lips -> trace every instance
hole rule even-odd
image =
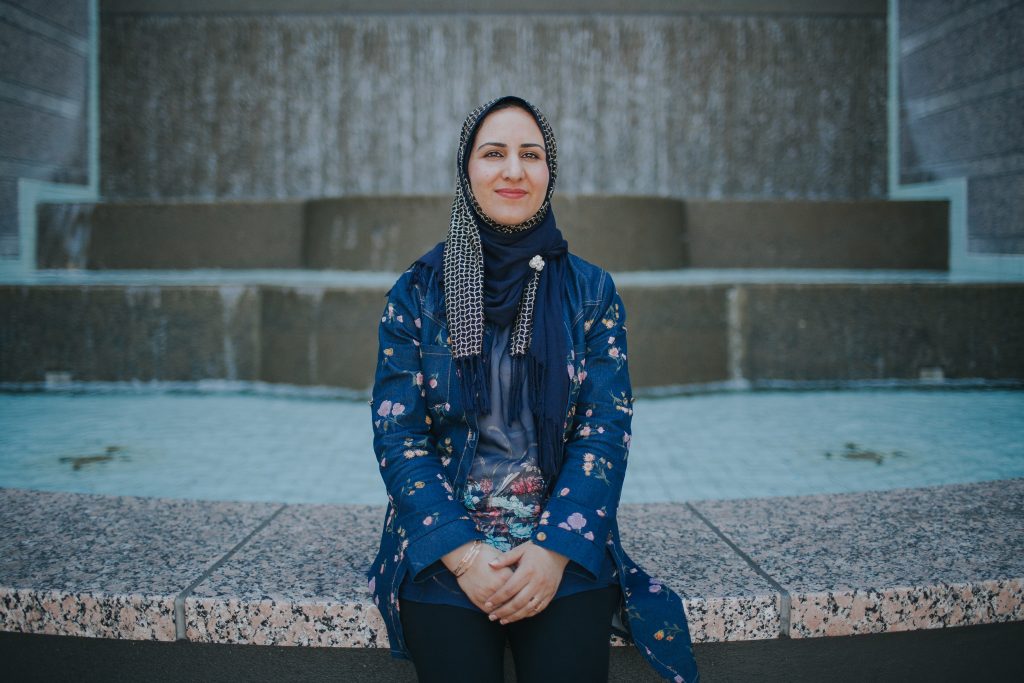
[[[499,189],[495,191],[498,195],[508,199],[518,199],[523,197],[528,194],[525,190],[511,189]]]

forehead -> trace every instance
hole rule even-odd
[[[511,139],[518,141],[543,144],[543,135],[533,116],[517,106],[490,113],[480,124],[476,133],[476,138],[480,143],[489,142],[507,142]]]

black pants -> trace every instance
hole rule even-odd
[[[420,683],[499,683],[503,681],[505,643],[507,637],[513,655],[518,683],[544,683],[555,680],[570,683],[606,683],[608,678],[612,614],[620,601],[620,587],[614,586],[564,596],[554,600],[538,615],[504,625],[490,621],[486,613],[455,606],[400,600],[400,617],[406,645],[412,657]]]

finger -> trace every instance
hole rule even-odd
[[[513,572],[502,586],[495,591],[485,602],[485,611],[492,611],[496,608],[503,606],[507,601],[520,592],[525,585],[529,582],[530,577],[521,572]]]
[[[524,607],[503,620],[501,624],[510,623],[534,616],[540,613],[547,605],[550,600],[538,594],[533,596],[529,599]]]
[[[523,553],[522,545],[517,547],[503,553],[498,557],[490,560],[488,564],[493,568],[500,568],[518,563]]]
[[[497,609],[493,610],[492,613],[505,624],[505,619],[518,612],[529,605],[534,604],[529,601],[535,596],[539,599],[542,589],[534,583],[528,583],[526,586]]]

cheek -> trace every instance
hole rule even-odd
[[[487,184],[487,176],[486,169],[479,164],[471,160],[467,167],[467,174],[471,187],[474,191],[474,195],[477,188],[482,187]]]

